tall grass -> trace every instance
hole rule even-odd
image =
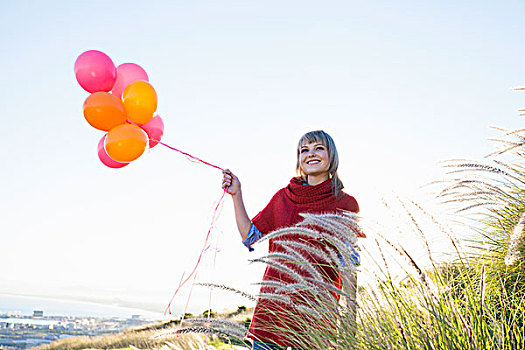
[[[451,169],[450,176],[437,194],[444,202],[455,204],[457,213],[470,218],[473,232],[469,239],[460,240],[448,229],[415,202],[401,203],[400,208],[391,216],[402,217],[411,224],[413,234],[423,242],[424,259],[392,241],[388,233],[371,226],[364,228],[369,238],[375,240],[377,248],[371,261],[376,265],[374,280],[370,285],[359,289],[357,301],[355,295],[356,266],[340,262],[352,260],[347,244],[355,245],[356,233],[363,229],[356,215],[305,215],[303,222],[295,227],[283,229],[268,235],[263,239],[274,239],[286,248],[286,253],[270,254],[252,261],[269,265],[292,277],[293,283],[288,284],[270,283],[271,291],[257,297],[276,299],[283,307],[283,311],[293,314],[293,323],[283,323],[273,329],[293,340],[295,348],[307,349],[525,349],[525,295],[523,230],[525,225],[525,141],[524,130],[505,131],[504,139],[498,141],[506,147],[495,152],[485,163],[461,160],[448,161],[444,166]],[[415,213],[424,215],[449,242],[453,253],[446,259],[436,259],[426,231],[428,224],[422,224]],[[341,291],[334,288],[319,275],[318,260],[340,271],[343,277],[344,287]],[[324,240],[328,249],[322,250],[286,239],[291,234],[300,235],[308,239]],[[333,295],[335,291],[347,302],[339,304]],[[399,280],[400,269],[405,276]]]

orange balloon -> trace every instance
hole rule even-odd
[[[108,132],[105,142],[105,148],[106,152],[110,158],[118,162],[125,163],[130,162],[140,157],[146,149],[148,142],[148,137],[145,131],[139,127],[131,124],[123,124],[115,127]]]
[[[126,111],[122,101],[113,95],[107,92],[94,92],[85,100],[83,108],[84,115],[88,123],[97,129],[107,131],[118,125],[125,123],[127,119]]]
[[[129,119],[132,122],[139,125],[143,125],[149,122],[153,118],[153,114],[157,108],[157,95],[152,85],[147,82],[142,80],[138,80],[128,85],[124,90],[122,96],[123,103]]]

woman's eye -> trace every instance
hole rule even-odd
[[[304,153],[308,151],[309,150],[305,149],[301,149],[301,151],[299,152]]]
[[[318,150],[323,150],[326,149],[322,146],[319,146],[315,149]]]

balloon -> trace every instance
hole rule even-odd
[[[123,124],[115,127],[108,132],[105,142],[105,149],[110,158],[118,162],[124,163],[133,161],[141,156],[147,148],[148,138],[146,132],[139,127],[131,124]]]
[[[83,107],[84,115],[89,124],[99,130],[108,131],[118,125],[126,123],[127,117],[126,112],[123,104],[121,100],[107,92],[95,92],[86,99]]]
[[[112,89],[112,93],[119,98],[121,98],[123,91],[127,85],[138,80],[149,81],[148,75],[143,68],[136,64],[132,63],[125,63],[117,66],[117,74],[116,81]]]
[[[101,162],[105,165],[111,168],[121,168],[128,165],[130,163],[124,163],[118,162],[110,158],[105,150],[104,145],[107,134],[105,134],[100,140],[98,144],[98,155]]]
[[[149,138],[150,138],[149,143],[149,147],[151,148],[157,145],[158,143],[159,142],[155,141],[152,140],[156,140],[160,141],[163,135],[164,129],[164,124],[160,116],[157,114],[148,123],[142,126],[142,129],[145,130]]]
[[[112,60],[105,53],[95,50],[91,50],[83,53],[76,59],[74,66],[74,70],[77,81],[83,89],[91,93],[102,91],[107,92],[112,89],[117,77],[117,70]]]
[[[149,122],[152,118],[157,106],[157,95],[153,87],[147,81],[138,80],[128,85],[123,92],[122,98],[129,120],[134,123],[139,125],[143,125]]]

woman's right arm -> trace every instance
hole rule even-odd
[[[234,210],[238,229],[243,241],[246,240],[248,234],[250,230],[252,224],[250,219],[246,211],[243,200],[240,181],[238,179],[229,169],[223,170],[223,177],[222,188],[226,190],[232,197],[234,206]]]

